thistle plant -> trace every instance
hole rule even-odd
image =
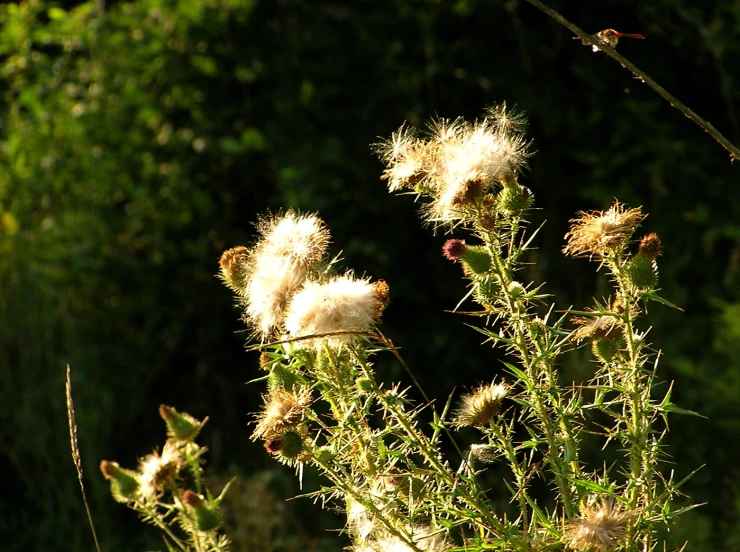
[[[436,119],[425,134],[404,125],[378,147],[390,191],[411,193],[428,199],[421,209],[424,220],[435,228],[468,234],[445,242],[442,255],[461,266],[471,288],[467,297],[478,304],[478,330],[510,355],[502,374],[490,374],[489,381],[438,413],[431,404],[412,402],[411,391],[376,379],[371,357],[386,350],[402,358],[376,326],[388,302],[388,284],[336,273],[336,261],[327,258],[328,231],[318,217],[291,212],[262,221],[258,243],[226,251],[221,260],[221,274],[244,308],[245,318],[261,341],[258,346],[268,385],[253,438],[262,440],[268,453],[289,466],[318,468],[328,483],[311,495],[345,510],[353,550],[653,550],[658,544],[659,527],[681,513],[670,505],[681,484],[662,471],[666,413],[679,410],[670,402],[670,391],[660,400],[654,400],[656,359],[636,323],[648,300],[670,304],[657,294],[657,264],[662,247],[655,233],[644,236],[636,254],[630,254],[633,235],[646,216],[639,210],[616,203],[605,212],[579,213],[566,237],[565,255],[589,258],[608,271],[615,285],[613,297],[588,309],[558,316],[539,285],[522,282],[520,272],[536,232],[528,232],[527,219],[534,195],[517,180],[530,154],[522,116],[499,106],[475,121]],[[560,356],[575,346],[589,341],[597,362],[594,376],[582,385],[563,385],[556,368]],[[511,508],[495,507],[480,483],[481,471],[492,461],[508,465]],[[580,455],[583,432],[595,430],[606,446],[616,442],[624,458],[597,466],[588,465]],[[457,446],[456,459],[444,455],[440,437],[464,426],[480,430],[480,442]],[[434,420],[425,432],[418,416],[425,408]]]
[[[123,469],[117,462],[103,460],[100,465],[101,473],[110,482],[112,497],[137,512],[146,522],[156,526],[164,532],[168,550],[179,550],[185,552],[223,552],[229,549],[229,539],[219,531],[222,521],[219,506],[228,487],[224,488],[220,496],[214,498],[205,488],[203,480],[202,457],[205,450],[196,443],[195,439],[204,423],[185,413],[181,413],[169,406],[162,405],[158,411],[166,424],[168,437],[161,451],[155,451],[141,460],[138,470]]]
[[[316,470],[324,477],[321,488],[306,495],[345,513],[350,549],[365,552],[483,550],[652,551],[661,545],[661,531],[684,510],[672,506],[681,485],[665,467],[666,415],[683,411],[672,404],[670,388],[658,399],[657,358],[638,322],[649,301],[672,305],[658,295],[657,259],[663,250],[656,234],[646,234],[633,254],[634,236],[647,215],[616,202],[604,212],[581,212],[574,218],[563,251],[568,256],[588,258],[608,273],[614,285],[612,296],[581,310],[558,311],[540,285],[524,281],[521,273],[537,231],[529,231],[527,219],[535,197],[518,179],[530,154],[524,118],[503,106],[490,109],[478,121],[436,119],[424,133],[406,126],[375,147],[387,167],[383,175],[391,192],[409,193],[425,199],[421,217],[436,230],[465,234],[445,241],[442,256],[460,266],[470,288],[464,299],[477,303],[474,325],[487,341],[507,352],[506,362],[471,392],[450,398],[439,410],[414,379],[416,389],[378,380],[373,365],[374,355],[390,354],[410,370],[391,341],[377,329],[390,298],[389,284],[339,269],[338,259],[329,257],[330,232],[318,215],[291,211],[262,218],[255,244],[228,249],[220,259],[220,277],[235,295],[254,339],[266,383],[262,409],[255,414],[252,439],[261,441],[268,455],[302,474],[306,468]],[[194,421],[185,441],[172,433],[162,453],[144,461],[138,472],[130,472],[109,461],[101,466],[117,499],[126,502],[165,530],[176,545],[186,546],[171,534],[168,519],[176,515],[196,550],[217,550],[223,541],[216,538],[218,500],[183,488],[177,474],[186,469],[198,489],[201,451],[192,440],[200,426]],[[595,359],[593,376],[580,384],[564,384],[557,368],[563,354],[589,343]],[[586,432],[601,440],[606,456],[596,464],[583,459],[582,444]],[[492,463],[504,467],[508,475],[501,489],[487,489],[483,473]],[[464,444],[454,431],[474,427],[479,437]],[[187,418],[168,409],[162,415],[169,424]]]

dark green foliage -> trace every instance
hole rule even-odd
[[[504,100],[526,111],[537,152],[521,182],[533,191],[546,224],[530,267],[533,280],[547,280],[561,307],[589,305],[609,289],[606,280],[594,285],[591,266],[559,255],[568,221],[576,210],[607,207],[615,197],[650,214],[643,227],[662,236],[661,295],[685,309],[682,314],[658,305],[650,311],[651,341],[664,347],[658,378],[676,381],[673,402],[710,418],[673,418],[669,441],[679,479],[704,463],[708,464],[684,489],[697,502],[710,502],[692,514],[697,530],[682,528],[676,539],[691,537],[694,549],[724,549],[740,543],[738,469],[731,446],[739,436],[740,358],[737,354],[740,240],[738,170],[720,146],[615,63],[572,40],[567,32],[526,3],[500,0],[447,2],[341,2],[214,0],[112,2],[101,16],[96,2],[59,4],[28,2],[0,6],[2,67],[0,145],[0,366],[3,379],[2,464],[11,487],[0,509],[0,533],[6,550],[83,550],[91,545],[69,450],[63,387],[65,364],[72,365],[83,465],[99,535],[106,549],[145,549],[160,543],[110,498],[96,465],[106,456],[131,466],[158,438],[161,423],[153,413],[162,402],[211,420],[201,435],[212,450],[208,466],[221,473],[233,464],[246,475],[270,461],[259,446],[248,442],[250,413],[260,404],[257,388],[239,384],[259,376],[257,354],[245,354],[230,296],[213,276],[222,250],[249,242],[258,212],[289,207],[319,211],[345,249],[346,264],[390,283],[392,298],[383,326],[433,397],[446,397],[453,385],[471,386],[502,372],[501,363],[478,347],[475,359],[464,355],[480,338],[450,313],[465,288],[458,269],[438,254],[444,238],[418,229],[413,201],[391,200],[379,179],[382,170],[368,146],[407,120],[415,125],[432,115],[474,117],[487,105]],[[591,32],[608,27],[645,34],[646,40],[620,43],[619,50],[737,144],[740,140],[736,78],[740,57],[740,8],[734,3],[625,1],[560,3],[564,15]],[[594,371],[583,351],[565,369],[575,381]],[[301,504],[316,526],[341,527]]]

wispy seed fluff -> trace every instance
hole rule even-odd
[[[587,338],[592,339],[613,338],[621,335],[623,328],[623,323],[619,318],[609,315],[603,315],[591,317],[574,317],[572,321],[579,325],[573,332],[573,337],[577,342]]]
[[[452,424],[457,427],[481,427],[493,420],[500,410],[501,403],[508,393],[508,385],[492,382],[489,384],[480,386],[477,390],[470,394],[462,395],[461,402],[454,414]]]
[[[173,483],[184,462],[180,451],[173,440],[167,440],[161,454],[155,451],[141,460],[138,474],[139,488],[139,493],[142,498],[146,500],[151,500],[164,490],[167,485]]]
[[[368,539],[352,548],[357,552],[411,552],[416,549],[426,552],[446,552],[454,547],[446,540],[443,534],[432,531],[429,527],[418,525],[407,528],[406,532],[414,543],[415,549],[410,546],[398,537],[389,533],[374,539]]]
[[[302,215],[289,210],[285,215],[266,218],[258,225],[260,239],[247,255],[240,247],[237,255],[228,251],[222,256],[221,267],[225,282],[243,282],[237,291],[245,300],[245,319],[264,340],[282,326],[284,310],[290,298],[303,284],[309,276],[313,267],[323,260],[330,240],[329,233],[322,220],[313,215]]]
[[[303,422],[305,413],[311,401],[311,394],[309,389],[303,388],[294,393],[289,392],[284,389],[279,389],[263,397],[265,403],[264,408],[257,416],[257,426],[252,436],[252,440],[264,439],[282,432]]]
[[[466,208],[477,205],[485,194],[501,183],[514,179],[529,155],[527,150],[529,145],[522,134],[524,119],[519,115],[513,115],[503,106],[490,109],[485,117],[472,123],[459,118],[453,121],[439,119],[430,124],[428,140],[417,138],[414,129],[403,127],[388,140],[378,146],[378,152],[387,165],[383,178],[389,180],[389,190],[393,192],[406,188],[431,196],[432,200],[426,211],[426,219],[438,225],[454,223],[464,217]]]
[[[636,229],[645,218],[640,208],[628,208],[616,201],[607,211],[579,212],[577,218],[571,219],[571,229],[565,236],[567,243],[563,250],[564,254],[576,257],[604,257],[623,248],[627,243]]]
[[[416,188],[421,182],[428,168],[428,160],[429,156],[428,147],[424,141],[417,138],[415,129],[403,125],[397,132],[393,133],[390,139],[379,145],[378,152],[387,165],[383,178],[388,180],[389,191],[393,192],[408,188]]]
[[[579,518],[570,522],[566,527],[564,536],[566,545],[570,548],[578,552],[592,551],[597,552],[605,552],[616,549],[620,542],[626,536],[627,526],[632,516],[611,499],[605,499],[582,509]]]
[[[360,333],[368,332],[376,325],[389,301],[389,288],[383,280],[373,283],[366,279],[357,279],[351,274],[334,277],[326,282],[307,281],[301,289],[292,298],[286,312],[285,327],[290,337],[304,337],[341,332],[341,335],[330,335],[314,339],[300,340],[295,343],[299,347],[309,347],[320,348],[324,343],[333,347],[340,347],[347,344],[356,337],[351,332]]]

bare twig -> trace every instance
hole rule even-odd
[[[731,142],[707,121],[703,119],[671,94],[631,62],[619,54],[606,43],[587,33],[566,19],[557,12],[544,4],[539,0],[525,0],[539,9],[572,32],[585,43],[596,47],[635,75],[637,79],[646,84],[687,117],[699,126],[730,153],[731,161],[740,160],[740,149]]]
[[[67,410],[70,433],[70,440],[72,456],[76,469],[81,489],[83,500],[91,529],[97,552],[101,551],[88,503],[86,497],[83,480],[83,473],[81,463],[81,456],[78,444],[77,433],[77,427],[72,396],[71,375],[70,365],[67,365],[66,378],[66,392]]]

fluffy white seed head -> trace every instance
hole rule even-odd
[[[634,515],[625,510],[612,499],[603,499],[590,505],[583,507],[580,516],[567,524],[564,535],[566,543],[570,549],[579,552],[604,552],[615,550],[626,536],[628,524]]]
[[[429,527],[421,526],[414,526],[407,529],[408,532],[417,549],[427,552],[445,552],[452,547],[443,534],[433,532]],[[365,552],[412,552],[414,549],[401,539],[394,535],[387,533],[377,538],[366,541],[355,547],[354,550]]]
[[[389,191],[393,192],[406,188],[412,188],[422,180],[427,168],[425,164],[428,159],[425,143],[417,137],[413,129],[403,126],[397,131],[393,133],[390,139],[377,145],[377,150],[381,157],[389,166],[382,177],[388,180]]]
[[[284,309],[289,299],[304,283],[308,275],[308,270],[304,267],[291,261],[289,258],[269,255],[264,255],[255,259],[254,271],[249,280],[246,293],[246,301],[245,318],[259,333],[264,338],[270,335],[274,329],[282,325]]]
[[[437,192],[433,194],[433,201],[429,209],[429,220],[438,224],[452,222],[462,218],[464,206],[474,202],[500,182],[514,177],[527,158],[526,144],[521,135],[500,126],[495,119],[485,118],[472,124],[461,121],[445,126],[437,125],[437,132],[432,140],[437,143],[433,177]]]
[[[244,295],[245,301],[245,318],[263,339],[269,337],[274,331],[282,326],[285,308],[292,295],[301,287],[315,267],[324,259],[330,238],[329,233],[322,220],[313,215],[301,215],[291,210],[283,215],[262,220],[258,227],[261,237],[253,249],[249,258]]]
[[[161,453],[155,452],[147,456],[140,461],[140,466],[138,475],[139,487],[138,491],[141,498],[145,500],[153,500],[164,489],[165,485],[173,481],[184,461],[178,449],[172,440],[168,440],[165,445]]]
[[[529,156],[529,142],[525,140],[523,132],[524,117],[508,110],[504,104],[488,110],[485,117],[472,123],[460,118],[454,120],[436,119],[429,125],[429,136],[425,139],[418,138],[412,128],[403,126],[377,149],[387,165],[384,178],[388,180],[390,192],[407,188],[431,197],[432,201],[425,209],[425,218],[437,226],[455,224],[477,209],[487,193],[503,182],[513,182]]]
[[[306,281],[302,288],[292,298],[286,312],[285,327],[290,337],[299,337],[340,332],[367,332],[373,328],[387,303],[387,285],[383,282],[372,283],[366,279],[358,279],[349,274],[332,278],[327,282]],[[296,342],[298,347],[319,347],[324,343],[334,347],[340,347],[350,342],[355,337],[351,334],[346,334]]]
[[[313,215],[301,215],[293,211],[289,211],[282,216],[264,219],[258,226],[262,239],[255,250],[258,256],[272,256],[287,259],[291,262],[302,266],[306,266],[319,261],[324,258],[330,239],[329,232],[322,220]]]

